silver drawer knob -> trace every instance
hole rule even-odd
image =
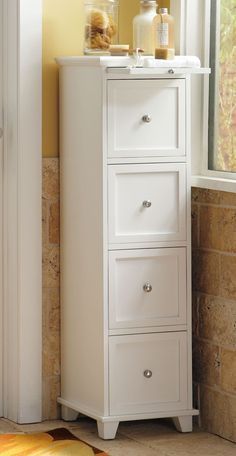
[[[143,122],[148,123],[150,123],[152,119],[150,115],[146,114],[148,115],[144,115],[142,118]]]
[[[147,200],[143,201],[143,207],[148,208],[150,208],[152,206],[152,202],[150,200]]]
[[[145,378],[150,379],[151,378],[153,374],[151,370],[145,370],[143,375],[144,375]]]
[[[147,293],[153,292],[152,291],[152,285],[148,282],[143,286],[143,290]]]
[[[175,73],[173,69],[169,69],[168,72],[170,74],[174,74]]]

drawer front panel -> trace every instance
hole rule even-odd
[[[136,81],[108,81],[108,158],[129,157],[140,157],[147,156],[152,157],[185,156],[185,81],[181,80],[156,80]]]
[[[156,412],[163,411],[182,410],[187,408],[187,340],[186,333],[180,332],[178,333],[148,334],[144,335],[122,336],[110,337],[109,344],[109,363],[110,385],[110,415]]]
[[[109,257],[109,323],[110,329],[123,328],[145,327],[186,324],[186,248],[166,249],[123,251],[110,252]]]
[[[186,164],[171,164],[147,165],[115,165],[109,166],[109,189],[108,193],[109,203],[109,240],[111,244],[164,241],[186,240],[186,208],[187,202],[186,179]]]

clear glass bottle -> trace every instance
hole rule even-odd
[[[160,8],[159,13],[153,20],[153,29],[155,48],[155,54],[156,58],[174,59],[175,53],[174,30],[174,19],[168,12],[168,8]]]
[[[152,27],[153,20],[157,13],[157,4],[156,0],[140,0],[140,14],[136,16],[133,20],[133,48],[135,49],[139,48],[144,50],[144,55],[153,55],[155,49],[153,40]]]
[[[85,12],[85,31],[84,54],[89,55],[100,54],[109,54],[109,48],[111,44],[116,44],[118,41],[118,22],[119,4],[119,0],[84,0]]]

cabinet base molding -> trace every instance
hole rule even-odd
[[[192,417],[199,415],[199,411],[195,409],[183,410],[176,412],[177,411],[165,412],[155,412],[132,415],[101,416],[95,412],[91,412],[78,404],[72,403],[61,398],[58,398],[58,403],[62,404],[62,419],[65,421],[74,421],[78,418],[79,414],[85,415],[97,421],[97,425],[99,437],[105,440],[115,439],[118,427],[120,422],[129,421],[146,420],[150,419],[172,418],[176,429],[180,432],[186,433],[192,431]]]

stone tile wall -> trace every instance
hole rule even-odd
[[[43,228],[43,419],[55,419],[59,417],[59,408],[56,400],[60,393],[60,316],[59,293],[59,190],[59,158],[45,158],[43,161],[43,212],[42,216]]]
[[[201,424],[206,430],[236,442],[236,195],[227,193],[197,189],[193,189],[192,197],[193,271],[193,305],[194,379],[195,405],[201,408]],[[59,295],[59,158],[44,158],[43,163],[43,415],[44,419],[55,419],[59,417],[59,410],[56,399],[60,392],[60,318]]]
[[[193,250],[193,330],[194,378],[195,406],[199,406],[201,411],[201,424],[204,429],[230,440],[236,443],[236,194],[198,189],[192,189],[192,228]]]

